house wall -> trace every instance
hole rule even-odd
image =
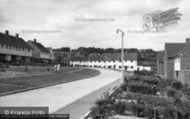
[[[176,79],[179,81],[180,81],[184,84],[189,84],[190,86],[190,77],[189,79],[190,75],[190,70],[182,70],[180,72],[179,70],[179,75]]]
[[[181,69],[184,70],[190,70],[190,48],[187,48],[181,55]]]
[[[181,57],[176,57],[174,60],[174,71],[178,71],[181,70]]]
[[[167,72],[169,71],[167,71],[168,69],[168,59],[166,50],[164,50],[164,78],[166,78],[167,80],[168,74]]]
[[[164,62],[163,61],[161,62],[162,61],[157,61],[157,73],[161,75],[164,75]]]
[[[40,58],[45,59],[51,59],[50,54],[51,53],[40,52]]]
[[[30,42],[26,42],[33,48],[32,53],[32,57],[35,58],[40,58],[40,50],[34,45],[32,45],[34,44]]]
[[[166,49],[164,52],[164,78],[169,79],[174,79],[174,59],[173,58],[169,58],[167,54]]]
[[[8,46],[4,44],[5,45],[0,44],[0,54],[14,55],[21,56],[32,57],[32,50],[29,50],[25,48],[17,48],[12,46]]]
[[[175,58],[174,63],[174,78],[182,82],[182,83],[186,83],[190,84],[190,55],[189,51],[190,53],[190,48],[186,48],[188,49],[184,50],[184,52],[179,55],[179,56]]]
[[[70,61],[70,65],[75,66],[83,66],[98,67],[105,68],[116,69],[121,70],[121,65],[122,65],[121,61],[117,60],[115,61]],[[136,60],[130,61],[132,60],[126,60],[128,61],[124,61],[125,70],[132,71],[134,71],[138,69],[137,62]],[[149,67],[147,67],[148,69],[149,71]]]
[[[165,73],[167,73],[167,77],[165,78],[170,79],[174,79],[174,59],[168,59],[167,62],[167,66],[166,64],[167,68],[167,72]]]

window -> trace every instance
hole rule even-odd
[[[179,75],[179,71],[176,71],[176,77],[180,76]]]
[[[116,66],[116,65],[114,65],[113,67],[115,70]]]

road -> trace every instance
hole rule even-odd
[[[0,97],[0,107],[3,106],[19,106],[17,107],[26,106],[42,106],[49,107],[49,112],[52,113],[58,112],[63,109],[63,108],[76,101],[101,88],[116,81],[121,77],[121,73],[116,71],[105,69],[98,69],[101,73],[100,75],[86,79],[81,80],[62,84],[52,86],[34,90],[24,92],[5,96]]]
[[[85,115],[89,112],[90,109],[94,104],[97,99],[101,98],[102,94],[107,91],[112,91],[112,90],[115,86],[119,86],[121,81],[119,80],[117,80],[113,82],[93,92],[74,102],[70,104],[65,107],[62,108],[55,112],[55,114],[70,114],[70,119],[84,119]]]

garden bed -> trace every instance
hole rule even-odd
[[[89,117],[92,117],[94,119],[105,119],[111,117],[115,115],[133,116],[140,117],[150,119],[154,118],[157,119],[183,119],[190,119],[190,102],[188,99],[188,94],[190,91],[188,87],[189,86],[183,85],[179,82],[174,80],[170,80],[162,79],[151,73],[141,72],[135,72],[135,75],[134,75],[129,78],[125,78],[125,82],[119,87],[114,89],[114,90],[111,94],[107,92],[103,94],[102,98],[97,100],[91,110]]]

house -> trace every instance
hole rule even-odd
[[[187,44],[188,43],[167,43],[165,44],[164,55],[164,78],[169,79],[174,79],[174,59],[177,53],[181,51]]]
[[[157,73],[163,76],[164,76],[164,51],[159,51],[157,55],[157,64],[156,62],[157,66]]]
[[[17,34],[14,36],[10,35],[8,30],[6,31],[4,32],[6,33],[0,33],[0,62],[17,63],[26,63],[31,62],[32,56],[32,49],[23,39],[19,37],[19,34]]]
[[[186,40],[186,46],[184,47],[175,55],[174,60],[174,79],[176,79],[182,82],[182,83],[186,83],[190,84],[190,78],[189,80],[190,74],[190,40],[188,37]]]
[[[165,48],[163,52],[158,52],[157,60],[157,64],[158,74],[163,75],[164,75],[164,78],[169,79],[176,79],[181,81],[184,82],[187,80],[190,75],[189,76],[190,62],[190,42],[190,38],[186,38],[186,42],[184,43],[167,43],[165,44]]]
[[[89,58],[87,60],[81,61],[75,61],[77,60],[70,61],[70,65],[75,66],[82,66],[86,65],[84,66],[97,67],[113,69],[121,70],[122,66],[121,57],[121,53],[102,53],[104,54],[99,55],[101,54],[91,54]],[[125,70],[130,71],[132,71],[137,70],[138,66],[137,65],[137,53],[124,53],[124,64]]]
[[[27,43],[31,46],[29,47],[32,47],[33,51],[32,49],[32,56],[34,61],[37,62],[45,62],[43,63],[47,62],[45,63],[50,62],[52,61],[52,59],[51,54],[49,50],[44,47],[41,43],[37,42],[37,41],[35,38],[32,42],[30,39]]]

